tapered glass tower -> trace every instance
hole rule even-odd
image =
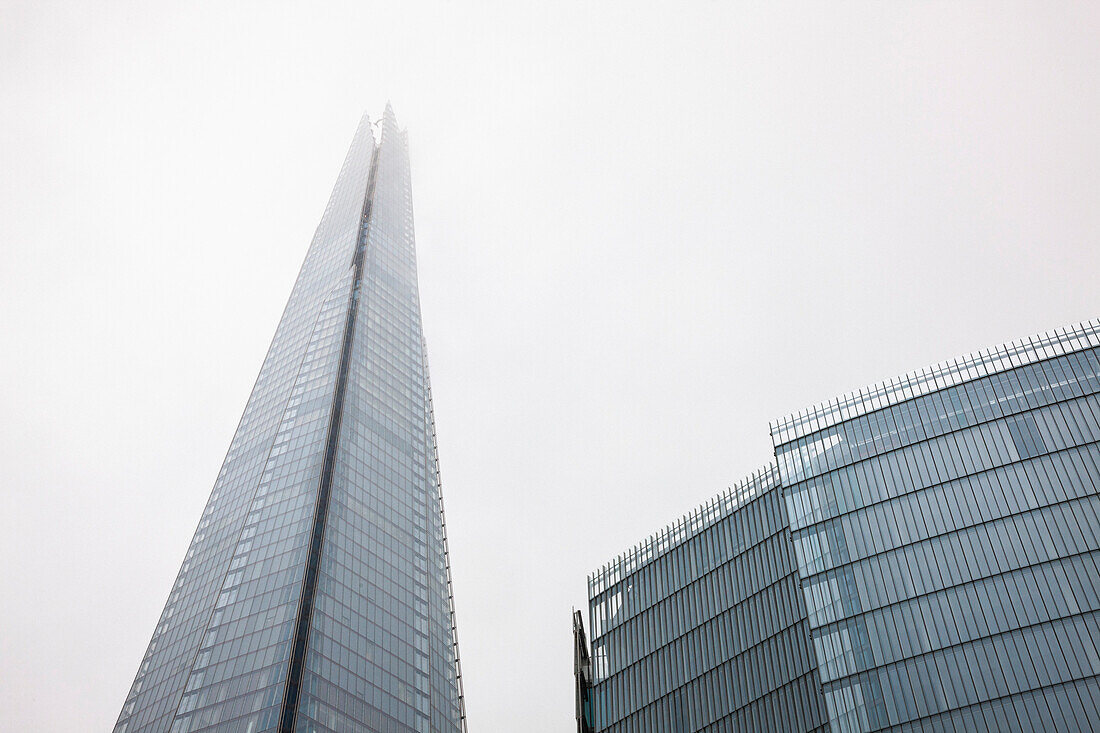
[[[117,722],[114,733],[216,731],[231,733],[314,731],[458,732],[466,728],[428,372],[419,308],[407,139],[387,106],[376,143],[374,126],[364,117],[356,133],[198,527]]]

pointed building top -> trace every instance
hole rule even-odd
[[[383,117],[384,124],[393,124],[396,128],[396,117],[391,103],[387,101]]]
[[[381,137],[384,139],[392,139],[398,142],[404,138],[405,131],[401,129],[398,125],[394,111],[391,103],[387,101],[385,110],[380,121]]]
[[[368,112],[364,111],[359,122],[356,133],[356,138],[364,134],[369,135],[373,142],[374,137],[374,131],[372,128],[372,121]]]

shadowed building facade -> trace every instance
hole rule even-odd
[[[834,731],[1085,731],[1100,728],[1100,349],[1100,322],[1089,322],[971,355],[884,383],[775,422],[771,427],[777,465],[766,472],[768,488],[728,493],[596,573],[589,579],[593,669],[591,693],[596,731],[806,730],[821,721]],[[715,528],[769,496],[780,509],[775,524],[748,525],[738,534],[747,545],[767,534],[788,562],[763,581],[788,568],[789,588],[780,597],[793,604],[791,643],[757,663],[736,668],[745,646],[777,639],[772,605],[740,605],[743,592],[760,588],[760,565],[732,566],[725,580],[709,580],[731,558]],[[638,612],[684,594],[690,600],[654,626]],[[771,694],[778,710],[755,720],[726,711],[747,711]],[[796,703],[781,692],[809,679]],[[656,664],[656,676],[634,679],[635,670]],[[734,664],[737,674],[714,677],[724,664]],[[730,636],[728,629],[750,629],[752,633]],[[656,728],[645,715],[664,715]]]
[[[464,732],[465,717],[426,356],[420,319],[407,140],[387,106],[377,143],[366,116],[359,126],[188,551],[116,725],[114,733],[216,731],[231,733],[326,731]]]
[[[827,730],[824,702],[822,698],[777,471],[769,466],[601,568],[589,578],[592,673],[591,691],[593,730],[619,732],[760,730],[810,731]]]

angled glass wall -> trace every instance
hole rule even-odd
[[[445,565],[438,476],[418,294],[407,142],[389,109],[383,119],[368,223],[365,228],[362,268],[344,408],[307,657],[299,719],[305,731],[388,730],[458,730],[460,715]]]
[[[1100,322],[1089,322],[974,354],[853,393],[771,425],[777,464],[613,561],[589,578],[592,677],[577,675],[578,702],[590,701],[597,731],[799,730],[826,727],[835,731],[1086,731],[1100,728]]]
[[[217,731],[227,733],[366,730],[418,733],[465,730],[465,723],[428,378],[417,290],[407,143],[388,107],[377,146],[367,117],[360,124],[184,562],[115,727],[115,733]]]
[[[821,692],[776,469],[770,466],[603,567],[589,578],[592,677],[590,697],[596,731],[634,732],[651,731],[827,731],[824,699]]]
[[[1100,722],[1100,367],[1100,324],[1091,322],[966,357],[844,397],[774,424],[772,429],[794,549],[832,728],[838,731],[1093,730]]]

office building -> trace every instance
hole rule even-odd
[[[833,730],[1082,731],[1100,727],[1100,450],[1100,325],[1089,323],[991,349],[872,387],[772,424],[772,433],[815,650]]]
[[[591,687],[593,730],[615,732],[760,730],[827,731],[825,709],[777,472],[774,466],[764,469],[602,567],[589,578],[592,674]]]
[[[812,730],[824,724],[833,731],[1085,731],[1100,728],[1100,376],[1100,322],[1090,322],[977,353],[850,394],[771,424],[776,464],[613,561],[589,578],[592,673],[588,688],[595,731]]]
[[[114,729],[116,733],[216,731],[227,733],[315,731],[464,732],[465,718],[426,355],[420,317],[407,141],[388,106],[375,141],[374,126],[364,117],[357,130],[195,534]]]

